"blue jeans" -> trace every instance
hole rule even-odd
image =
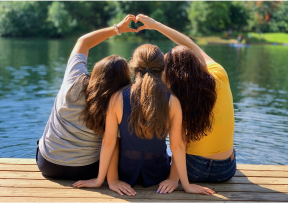
[[[194,182],[197,183],[201,182],[218,183],[227,181],[233,177],[236,171],[236,158],[235,149],[233,153],[229,158],[228,158],[224,160],[218,160],[208,159],[203,157],[187,154],[186,155],[187,168],[188,178],[190,182]]]

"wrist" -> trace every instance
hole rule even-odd
[[[172,181],[179,182],[179,178],[175,177],[169,177],[168,179]]]
[[[162,23],[161,23],[157,21],[156,20],[155,25],[153,29],[159,31],[159,30],[161,27]]]
[[[121,27],[116,24],[114,24],[113,27],[117,35],[121,35],[120,28]]]
[[[107,181],[108,185],[109,185],[114,182],[120,179],[117,177],[108,177],[107,175]]]

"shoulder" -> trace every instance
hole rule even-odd
[[[208,70],[210,74],[211,74],[218,79],[222,80],[222,81],[230,83],[229,82],[228,75],[224,68],[218,63],[214,62],[213,62],[209,64],[208,63],[207,68]]]
[[[87,56],[81,53],[78,53],[73,55],[69,58],[65,72],[63,83],[65,83],[65,85],[69,84],[73,84],[77,79],[79,76],[84,75],[82,74],[88,75],[87,66]]]
[[[181,113],[182,115],[182,110],[181,105],[179,100],[175,95],[171,94],[169,102],[170,110],[170,116],[172,116],[172,117],[176,114],[177,114]]]
[[[80,53],[76,53],[76,54],[71,55],[68,61],[68,65],[67,63],[68,66],[73,66],[77,64],[77,63],[81,63],[81,62],[86,64],[87,62],[87,56],[84,54]]]
[[[109,107],[108,107],[109,109],[113,108],[114,109],[118,107],[120,102],[121,104],[123,101],[122,91],[118,90],[120,91],[118,91],[111,96],[109,103]]]

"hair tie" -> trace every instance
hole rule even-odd
[[[148,72],[148,74],[151,70],[149,67],[145,69],[146,73]]]

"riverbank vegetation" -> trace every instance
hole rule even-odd
[[[234,40],[240,32],[248,42],[268,42],[287,43],[288,23],[288,1],[259,1],[255,2],[251,1],[243,2],[244,1],[222,2],[215,1],[179,2],[151,1],[145,2],[133,1],[119,2],[99,1],[95,2],[75,1],[56,2],[24,1],[19,2],[0,2],[0,36],[7,37],[43,37],[53,38],[78,36],[86,32],[105,27],[118,23],[125,17],[127,13],[135,14],[142,13],[150,16],[155,19],[188,35],[199,40],[214,38],[223,41],[229,42]],[[147,32],[144,30],[137,34],[131,33],[115,37],[114,40],[159,40],[166,38],[155,31],[151,31]]]

